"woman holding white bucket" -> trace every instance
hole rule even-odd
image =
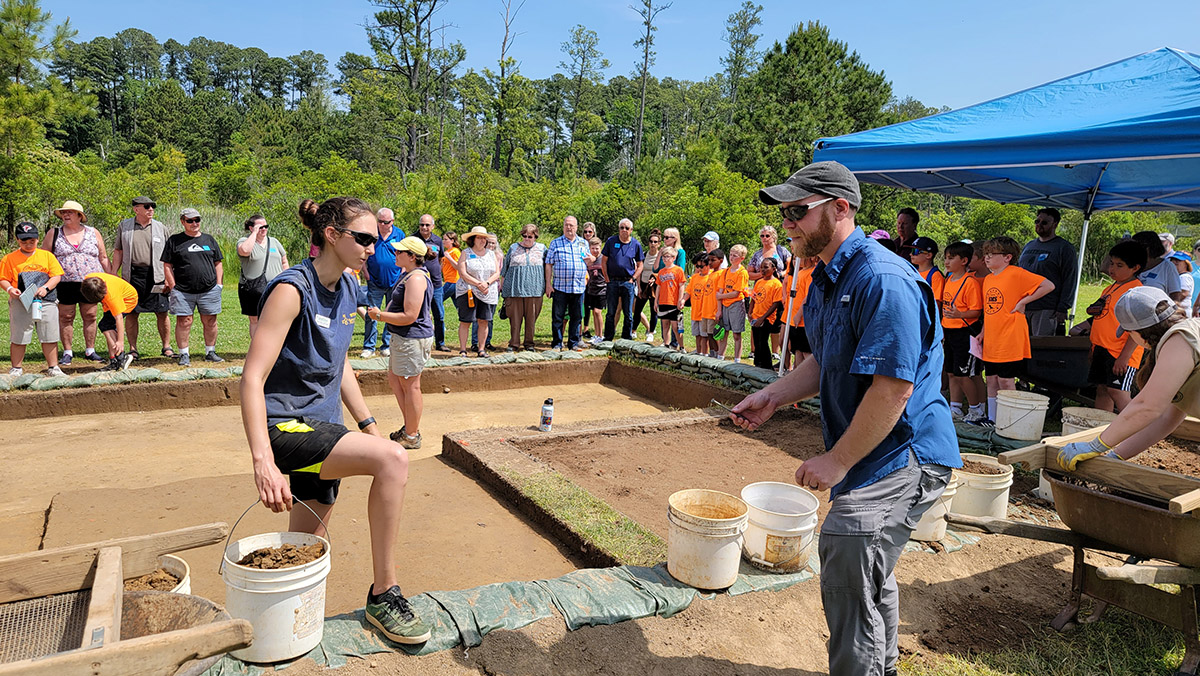
[[[1127,331],[1135,342],[1146,350],[1135,380],[1141,390],[1100,435],[1090,441],[1073,443],[1061,448],[1057,463],[1065,470],[1074,471],[1078,463],[1101,455],[1117,459],[1129,459],[1163,439],[1177,428],[1187,415],[1200,415],[1200,318],[1191,318],[1163,291],[1157,287],[1143,286],[1128,291],[1118,301],[1114,310],[1122,331]]]
[[[374,211],[358,198],[336,197],[319,204],[305,199],[299,206],[300,219],[309,230],[318,255],[277,275],[266,288],[260,320],[246,359],[240,390],[243,423],[252,455],[256,483],[261,501],[276,513],[292,509],[293,498],[303,501],[315,512],[291,510],[289,530],[326,535],[317,515],[327,524],[343,476],[372,475],[368,509],[372,548],[373,584],[367,595],[366,618],[390,639],[404,644],[422,643],[431,636],[429,626],[419,619],[397,584],[395,546],[407,478],[408,456],[404,447],[381,436],[347,360],[356,317],[357,283],[346,269],[360,270],[378,242]],[[356,419],[359,433],[350,432],[342,425],[342,403]]]

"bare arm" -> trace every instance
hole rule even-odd
[[[110,274],[118,275],[123,263],[123,250],[117,247],[112,254],[112,260],[110,266]]]
[[[1011,312],[1023,314],[1028,304],[1041,298],[1054,290],[1054,284],[1047,279],[1044,279],[1034,292],[1018,301]]]
[[[281,266],[283,270],[289,269],[290,265],[287,256],[286,251],[280,243],[279,249],[281,257]]]
[[[223,276],[223,261],[218,261],[215,265],[215,272],[217,281],[217,285],[223,286],[224,277]]]
[[[607,269],[607,263],[608,257],[602,254],[599,259],[600,263],[599,262],[600,273],[606,283],[611,282]]]
[[[114,318],[116,323],[116,327],[115,331],[116,335],[116,349],[123,354],[125,342],[125,327],[123,319],[124,313],[114,313]],[[111,357],[115,355],[110,355]]]
[[[252,255],[256,242],[256,238],[257,228],[250,231],[249,236],[237,246],[237,255],[244,257],[249,257]]]
[[[424,301],[424,296],[428,281],[423,275],[413,275],[406,283],[402,312],[385,312],[376,307],[368,308],[368,314],[372,319],[379,320],[392,325],[403,326],[413,324],[419,317]]]
[[[549,263],[544,265],[545,277],[546,297],[551,298],[553,294],[553,265]]]
[[[1184,291],[1180,291],[1173,293],[1169,294],[1170,298],[1177,303],[1178,303],[1186,299],[1187,293]]]
[[[351,366],[347,355],[341,382],[341,399],[353,417],[356,423],[370,418],[371,414],[363,396],[356,376]],[[372,423],[362,430],[363,433],[374,435],[383,438],[376,423]]]
[[[173,270],[173,264],[164,262],[163,264],[164,268],[164,286],[169,293],[175,286],[175,282]]]
[[[109,259],[103,237],[97,232],[97,242],[99,261],[103,272],[110,274],[116,274],[116,268],[113,267]]]
[[[62,274],[53,276],[40,288],[43,290],[38,293],[38,297],[44,297],[49,291],[54,289],[58,285],[62,278]]]
[[[808,359],[782,378],[744,399],[732,408],[734,422],[745,429],[753,431],[767,421],[778,408],[815,396],[819,391],[819,366],[815,359]]]
[[[258,326],[247,355],[240,385],[241,413],[245,432],[252,456],[256,484],[261,501],[274,511],[279,512],[291,509],[292,498],[287,479],[279,470],[274,458],[267,430],[265,394],[265,380],[277,361],[290,326],[300,312],[301,301],[298,289],[283,283],[269,295],[262,309]]]
[[[1137,449],[1149,434],[1138,435],[1139,431],[1145,430],[1157,421],[1163,422],[1162,417],[1173,408],[1172,400],[1193,370],[1195,363],[1193,350],[1181,336],[1172,336],[1161,347],[1153,373],[1146,385],[1100,436],[1103,443],[1112,448],[1121,443],[1129,458],[1162,438],[1158,438]],[[1134,443],[1124,444],[1134,439],[1135,435],[1139,438]]]
[[[42,241],[39,245],[40,249],[53,253],[52,245],[54,228],[47,229],[47,231]]]

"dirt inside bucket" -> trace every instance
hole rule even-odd
[[[973,474],[988,475],[1002,475],[1008,473],[1008,468],[1002,468],[996,465],[976,461],[964,460],[963,463],[962,471]]]
[[[262,569],[279,569],[299,566],[319,559],[324,554],[324,546],[320,543],[315,543],[310,545],[300,546],[285,544],[279,547],[258,549],[248,554],[236,563],[247,567]]]
[[[730,504],[724,505],[693,502],[677,504],[677,508],[685,513],[699,518],[712,519],[732,519],[740,517],[745,514],[745,510],[739,509],[736,505]]]
[[[161,568],[153,572],[136,578],[129,579],[124,582],[124,591],[172,591],[179,583],[179,578]]]

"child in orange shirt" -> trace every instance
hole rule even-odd
[[[945,276],[937,267],[934,261],[939,249],[938,245],[933,239],[926,237],[917,237],[907,248],[910,261],[933,290],[935,299],[941,299]]]
[[[975,358],[970,352],[971,337],[978,335],[982,327],[982,295],[980,283],[968,270],[973,257],[973,247],[969,244],[957,241],[946,248],[944,259],[949,275],[943,283],[941,295],[937,297],[941,312],[944,337],[944,370],[948,376],[950,408],[954,419],[975,423],[985,420],[987,415],[983,405],[983,399],[971,378],[977,371]],[[963,410],[964,395],[969,407],[969,413]]]
[[[1021,246],[1010,237],[1002,236],[990,240],[983,245],[985,262],[991,274],[986,277],[982,285],[984,312],[982,339],[982,352],[987,376],[989,420],[995,421],[995,403],[998,390],[1015,390],[1015,378],[1022,372],[1025,362],[1031,356],[1028,323],[1023,312],[1027,304],[1053,291],[1055,285],[1045,278],[1010,264],[1020,255]]]
[[[788,299],[792,294],[793,273],[789,271],[784,278],[782,289],[784,310],[785,314],[790,301],[791,311],[788,323],[791,327],[788,333],[788,345],[783,355],[785,370],[794,368],[810,357],[812,350],[804,328],[803,305],[807,297],[812,280],[812,275],[819,257],[800,257],[799,261],[800,269],[795,275],[795,289],[794,298]]]
[[[729,267],[716,273],[714,287],[715,297],[718,302],[717,310],[719,323],[727,332],[718,340],[717,353],[719,358],[724,359],[729,333],[734,334],[734,362],[739,363],[742,352],[742,336],[746,323],[746,307],[744,300],[749,294],[749,272],[742,264],[749,252],[745,246],[739,244],[731,247],[729,254]]]
[[[694,272],[688,281],[680,301],[681,305],[691,302],[691,327],[695,342],[697,354],[708,354],[708,343],[712,327],[711,322],[706,326],[702,319],[703,313],[703,298],[705,285],[709,285],[709,277],[711,273],[708,255],[700,252],[693,260]]]
[[[0,263],[0,288],[9,295],[10,354],[12,366],[9,374],[15,376],[23,375],[23,362],[27,347],[32,340],[35,327],[47,365],[46,376],[65,376],[58,364],[57,345],[59,338],[57,286],[65,272],[57,259],[51,252],[38,248],[38,227],[31,222],[20,222],[14,230],[18,242],[18,249],[4,256]],[[23,292],[36,287],[35,294],[28,308],[21,298]]]
[[[674,336],[681,351],[683,347],[683,339],[678,327],[681,314],[680,305],[680,298],[685,282],[685,276],[682,268],[675,264],[677,249],[667,246],[660,251],[660,260],[663,267],[655,276],[657,284],[657,314],[662,327],[663,343],[665,347],[671,343],[670,337]]]
[[[98,327],[105,339],[108,347],[109,363],[99,370],[103,371],[114,371],[127,369],[133,360],[132,354],[124,352],[124,315],[135,309],[138,303],[137,291],[132,285],[117,276],[101,272],[86,274],[81,287],[81,295],[87,303],[100,303],[105,312],[99,323]]]
[[[750,296],[751,300],[749,313],[751,321],[752,345],[755,366],[769,370],[774,368],[769,337],[779,330],[779,320],[783,311],[783,286],[776,274],[776,262],[774,258],[764,258],[760,265],[761,278],[756,282]]]
[[[1107,273],[1114,281],[1103,292],[1098,300],[1086,309],[1092,320],[1090,336],[1093,347],[1088,381],[1096,385],[1095,407],[1102,410],[1120,412],[1131,400],[1130,391],[1140,363],[1143,351],[1127,333],[1117,334],[1120,325],[1113,311],[1119,298],[1132,289],[1143,285],[1137,276],[1145,267],[1148,255],[1145,247],[1132,240],[1123,240],[1109,250],[1111,262]]]

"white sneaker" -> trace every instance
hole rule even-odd
[[[23,375],[23,368],[19,367],[15,367],[10,369],[9,374],[11,376],[19,376]]]
[[[986,421],[990,421],[984,412],[969,412],[965,415],[960,418],[963,422],[977,424]]]
[[[741,361],[740,357],[737,357],[733,358],[733,363],[741,363]]]
[[[638,335],[636,331],[635,331],[631,333],[631,340],[636,341],[638,340]]]
[[[59,366],[54,366],[47,369],[46,374],[47,377],[51,377],[66,376]]]
[[[592,336],[591,343],[593,346],[597,346],[603,342],[603,338],[600,336]]]
[[[380,351],[380,355],[384,357],[390,357],[390,348],[384,348]]]
[[[361,354],[361,359],[368,359],[373,358],[375,354],[374,350],[364,349]]]
[[[653,344],[654,342],[654,337],[652,334],[648,334],[645,339],[645,342],[649,344]]]
[[[957,422],[958,421],[964,421],[966,414],[956,409],[951,408],[952,420]]]

